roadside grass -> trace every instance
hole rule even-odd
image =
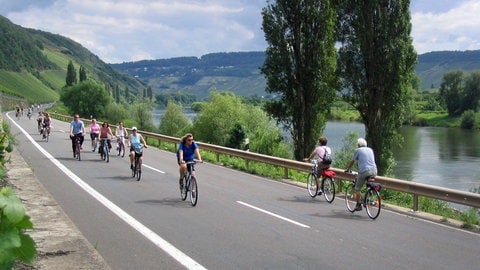
[[[415,121],[414,120],[414,125],[422,126],[445,127],[459,127],[460,125],[460,117],[450,117],[446,111],[429,111],[427,112],[419,112],[417,113]]]

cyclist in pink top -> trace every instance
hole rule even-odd
[[[92,121],[90,127],[90,135],[92,148],[92,152],[95,152],[96,146],[96,144],[95,139],[99,137],[100,127],[101,126],[97,123],[96,119],[92,119]]]

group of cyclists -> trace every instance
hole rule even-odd
[[[96,119],[92,119],[89,132],[92,146],[92,152],[94,152],[96,147],[96,140],[107,139],[108,147],[111,150],[111,145],[110,138],[117,138],[117,144],[125,143],[124,139],[128,136],[127,145],[130,150],[130,169],[133,168],[135,153],[135,148],[142,146],[147,148],[147,143],[134,125],[131,129],[132,133],[129,135],[122,122],[120,122],[114,136],[107,121],[100,126]],[[345,171],[349,172],[354,164],[358,162],[358,177],[355,186],[354,198],[357,199],[357,207],[355,210],[362,211],[361,198],[361,190],[368,176],[377,176],[377,168],[373,150],[367,146],[367,141],[363,138],[357,139],[357,148],[354,153],[351,161],[349,162]],[[182,180],[187,170],[187,162],[195,159],[199,162],[202,162],[198,144],[194,142],[192,133],[187,133],[181,138],[176,155],[179,168],[179,185],[182,190]],[[319,144],[304,161],[314,160],[319,164],[318,168],[322,171],[330,168],[331,162],[332,149],[327,146],[328,139],[323,135],[318,140]],[[73,155],[75,158],[75,138],[80,136],[80,145],[82,146],[84,141],[85,125],[77,113],[70,125],[70,130],[69,134],[72,142],[72,147]],[[51,124],[50,114],[39,112],[37,120],[39,128],[44,132],[50,132]],[[143,155],[139,157],[143,160]],[[326,161],[328,155],[329,161]]]
[[[44,112],[39,111],[36,119],[37,123],[37,127],[40,134],[41,135],[42,135],[44,139],[50,134],[52,126],[51,123],[51,118],[49,113],[47,112],[44,113]]]
[[[109,149],[111,149],[111,145],[110,138],[117,138],[117,143],[125,143],[124,140],[128,136],[127,145],[130,150],[130,169],[132,169],[134,165],[135,149],[143,145],[143,147],[147,148],[147,143],[134,125],[131,129],[132,133],[129,135],[122,122],[119,123],[114,136],[108,123],[109,122],[104,122],[101,126],[98,124],[96,119],[92,119],[89,130],[92,148],[92,152],[95,152],[96,143],[96,139],[103,141],[102,139],[106,139]],[[177,162],[179,166],[179,184],[182,189],[182,180],[187,170],[187,162],[195,159],[199,162],[202,162],[201,155],[199,149],[198,144],[193,141],[193,136],[190,132],[183,136],[178,148],[177,155]],[[82,146],[84,141],[85,125],[77,113],[70,125],[69,135],[72,142],[72,148],[73,156],[75,159],[75,138],[80,136],[80,145]],[[143,155],[139,157],[143,160]]]
[[[358,138],[357,143],[357,148],[354,153],[352,159],[348,164],[345,172],[350,172],[352,167],[356,163],[358,163],[358,176],[355,184],[353,197],[355,198],[357,202],[356,211],[362,211],[361,198],[361,190],[365,183],[367,177],[375,177],[377,174],[377,168],[373,150],[367,146],[367,141],[363,138]],[[332,154],[331,148],[327,146],[328,139],[324,136],[319,137],[319,144],[309,156],[303,160],[308,161],[314,159],[321,165],[317,167],[322,171],[330,168],[330,162],[324,162],[325,157]],[[319,186],[318,180],[317,178],[317,186]],[[322,175],[320,171],[318,175]]]

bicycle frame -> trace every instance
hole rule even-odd
[[[195,169],[194,169],[196,162],[195,160],[191,161],[186,162],[187,167],[187,171],[186,171],[182,181],[183,181],[183,187],[181,190],[181,200],[185,200],[188,195],[189,192],[190,194],[190,199],[192,206],[196,206],[198,199],[198,185],[195,174]]]

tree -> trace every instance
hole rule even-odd
[[[379,174],[386,174],[390,172],[394,164],[392,149],[395,144],[401,141],[398,131],[402,124],[405,111],[408,107],[409,99],[409,93],[412,83],[417,56],[412,45],[409,0],[344,0],[339,3],[339,19],[338,37],[340,45],[339,52],[339,70],[343,85],[342,92],[346,100],[356,107],[365,126],[366,139],[374,151],[376,157]]]
[[[131,110],[133,113],[133,119],[134,119],[138,129],[145,131],[152,131],[154,130],[154,126],[152,118],[152,105],[149,103],[145,102],[142,102],[134,104],[131,106]]]
[[[76,75],[76,73],[75,68],[72,61],[69,61],[68,65],[67,66],[66,82],[66,86],[69,87],[73,85],[77,82]]]
[[[441,83],[439,92],[446,105],[449,116],[457,116],[461,115],[462,111],[462,105],[463,79],[464,76],[463,71],[459,70],[457,71],[453,71],[445,73]]]
[[[338,79],[336,75],[336,63],[337,55],[335,47],[335,29],[337,13],[332,1],[328,0],[319,1],[309,0],[278,0],[276,1],[268,1],[269,5],[262,10],[263,21],[262,26],[268,45],[264,64],[261,68],[262,73],[266,76],[268,93],[274,93],[279,95],[279,99],[267,102],[265,108],[268,113],[290,130],[293,141],[295,158],[299,160],[308,155],[314,147],[315,143],[325,126],[327,113],[338,89]]]
[[[477,70],[468,75],[465,79],[465,84],[463,98],[464,99],[463,106],[463,111],[462,113],[468,110],[478,111],[479,102],[480,98],[480,71]]]
[[[60,99],[69,109],[72,114],[80,114],[81,116],[88,117],[92,116],[96,118],[101,118],[105,116],[105,109],[111,101],[109,94],[103,85],[98,84],[93,81],[87,80],[74,85],[70,87],[66,87],[61,91]]]
[[[80,66],[79,71],[79,81],[81,82],[87,80],[87,76],[85,68],[82,66]]]
[[[250,151],[287,158],[291,158],[291,149],[284,143],[281,131],[276,124],[267,115],[260,107],[242,103],[242,99],[229,92],[223,93],[212,91],[210,95],[210,101],[197,104],[196,108],[200,110],[194,120],[192,129],[197,140],[219,145],[226,146],[232,132],[237,124],[241,126],[245,134],[245,137],[250,139]]]
[[[188,119],[185,115],[182,110],[182,105],[178,104],[173,101],[169,101],[164,115],[162,117],[160,122],[159,129],[160,133],[165,135],[181,137],[185,133],[184,131],[191,126],[191,125]]]

